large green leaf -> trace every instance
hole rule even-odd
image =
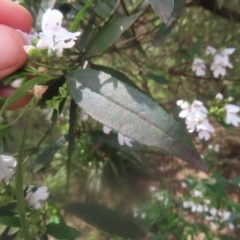
[[[174,7],[174,0],[149,0],[154,10],[159,16],[163,21],[164,23],[168,23],[169,20],[173,11]]]
[[[127,17],[116,19],[102,27],[96,35],[90,42],[88,46],[86,47],[85,58],[86,58],[97,52],[100,52],[105,50],[115,42],[121,34],[131,26],[141,14],[141,12],[137,13],[137,14]]]
[[[47,230],[47,232],[46,233],[54,237],[54,238],[61,239],[71,239],[79,237],[82,234],[77,230],[64,224],[60,224],[50,223],[47,226],[46,224]]]
[[[33,168],[33,172],[35,173],[51,162],[55,153],[65,144],[68,138],[67,136],[62,136],[53,143],[41,153],[35,162]]]
[[[98,121],[130,138],[148,146],[156,147],[162,150],[180,158],[200,169],[206,171],[207,169],[203,163],[200,156],[185,129],[170,116],[154,101],[142,93],[117,79],[112,77],[106,73],[90,69],[85,69],[81,70],[76,70],[66,75],[68,86],[70,94],[75,101],[85,112]]]
[[[143,236],[143,232],[134,224],[116,212],[110,209],[105,206],[95,203],[69,203],[63,207],[65,211],[75,216],[93,226],[101,230],[109,233],[115,235],[125,238],[138,239]]]

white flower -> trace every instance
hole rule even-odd
[[[75,42],[80,34],[80,32],[71,33],[61,26],[63,17],[62,13],[58,10],[54,9],[48,9],[43,15],[41,27],[42,27],[42,32],[39,34],[40,38],[36,46],[39,50],[44,49],[48,49],[48,54],[51,55],[53,51],[54,52],[55,52],[57,56],[61,57],[63,53],[63,49],[72,48],[75,44]],[[26,45],[25,48],[26,50]]]
[[[235,48],[227,48],[217,53],[215,52],[217,51],[212,51],[212,53],[210,54],[214,55],[214,58],[213,63],[212,63],[210,68],[213,73],[215,78],[217,78],[220,76],[225,76],[226,74],[226,67],[231,68],[233,68],[233,66],[229,61],[229,55],[231,55],[235,50]],[[210,47],[206,48],[209,50]],[[213,48],[212,48],[212,49],[216,50]],[[209,52],[211,52],[210,50]]]
[[[214,146],[210,144],[208,147],[208,149],[213,150],[217,153],[221,152],[220,151],[220,145],[219,144],[215,144]]]
[[[187,188],[187,184],[184,182],[181,183],[182,188]]]
[[[237,113],[240,111],[240,107],[236,105],[232,104],[227,104],[225,105],[226,117],[226,122],[227,124],[231,124],[237,127],[238,127],[240,122],[240,118]]]
[[[120,133],[118,133],[118,141],[119,145],[123,146],[125,144],[130,147],[132,147],[132,145],[131,141],[133,141],[133,140],[125,136]]]
[[[209,55],[215,55],[217,51],[216,49],[210,46],[209,45],[206,49],[206,54]]]
[[[187,102],[182,100],[178,100],[177,105],[181,107],[182,109],[183,110],[179,113],[179,117],[184,118],[185,118],[185,122],[187,130],[191,133],[195,131],[195,129],[198,133],[199,138],[202,139],[209,140],[210,136],[210,133],[214,132],[215,130],[207,118],[208,111],[207,109],[201,101],[197,100],[193,101],[191,105]]]
[[[208,119],[206,119],[197,125],[198,137],[201,139],[205,139],[206,141],[210,139],[210,133],[216,132],[215,131],[215,130],[213,126],[209,123]]]
[[[86,113],[82,111],[80,115],[80,119],[83,121],[87,121],[89,117]]]
[[[221,99],[223,99],[223,95],[220,93],[216,93],[218,94],[214,97],[217,99],[223,100]]]
[[[204,76],[206,71],[206,66],[204,62],[201,58],[195,58],[192,64],[192,71],[195,72],[196,76]]]
[[[150,188],[150,192],[154,192],[156,189],[156,187],[154,186],[150,186],[149,190]]]
[[[26,197],[25,198],[29,205],[34,207],[36,209],[40,209],[41,206],[40,201],[43,201],[47,199],[49,195],[48,188],[49,187],[43,186],[41,187],[40,187],[34,192],[30,191],[32,192],[27,193]]]
[[[141,217],[143,220],[146,216],[146,214],[144,213],[143,214],[142,212]]]
[[[21,85],[23,81],[23,78],[17,78],[13,80],[10,85],[14,88],[19,88]]]
[[[197,197],[203,197],[203,196],[202,192],[198,190],[194,190],[193,193],[194,196]]]
[[[223,214],[223,220],[226,221],[230,218],[231,214],[232,213],[228,211],[224,211]]]
[[[165,198],[161,195],[160,195],[157,197],[158,201],[163,201],[164,199]]]
[[[103,132],[106,134],[110,134],[112,130],[112,129],[106,126],[103,126]]]
[[[16,159],[11,156],[5,155],[0,155],[0,182],[2,182],[4,180],[10,180],[13,174],[13,168],[15,168],[17,163]]]
[[[216,208],[212,208],[210,209],[210,213],[212,216],[216,216],[218,211],[217,210]]]
[[[186,208],[190,208],[192,204],[190,201],[184,201],[183,203],[183,207]]]

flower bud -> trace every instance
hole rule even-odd
[[[26,45],[22,47],[24,48],[24,49],[28,55],[34,57],[38,57],[42,56],[42,54],[37,48],[33,46]]]

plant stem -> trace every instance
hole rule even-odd
[[[25,201],[23,189],[23,165],[24,151],[25,143],[27,135],[27,130],[30,123],[31,119],[34,109],[35,104],[33,104],[33,108],[27,121],[23,134],[19,150],[19,155],[17,164],[16,169],[16,173],[15,182],[16,188],[17,204],[18,212],[20,217],[21,227],[23,234],[24,240],[30,240],[29,236],[28,227],[28,223],[26,219]]]

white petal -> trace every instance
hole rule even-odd
[[[222,49],[221,54],[225,55],[229,55],[233,54],[236,49],[237,48],[227,48],[223,50]]]
[[[223,99],[223,95],[220,93],[219,93],[214,97],[217,99],[223,100],[221,99]]]
[[[189,109],[184,109],[186,110],[182,110],[179,114],[179,117],[182,118],[187,118],[185,117],[189,116],[190,112]]]
[[[49,9],[43,14],[42,23],[42,30],[45,34],[45,32],[50,30],[52,31],[56,31],[60,29],[62,24],[63,15],[62,14],[59,10],[53,9],[54,10]]]
[[[120,133],[118,133],[118,141],[119,145],[123,146],[125,141],[124,138],[124,136]]]
[[[112,129],[106,126],[103,127],[103,132],[106,134],[111,134],[109,133],[113,130]]]
[[[216,49],[210,46],[209,45],[206,49],[206,54],[210,54],[213,55],[218,51]]]
[[[132,147],[133,146],[131,142],[133,141],[133,140],[125,136],[124,139],[125,144],[130,147]]]
[[[23,79],[24,78],[16,78],[18,79],[14,79],[12,83],[10,85],[14,88],[19,88],[21,86]]]
[[[80,119],[83,121],[87,121],[89,117],[85,112],[82,112],[80,115]]]
[[[225,110],[228,112],[234,113],[238,113],[240,111],[240,107],[236,105],[232,104],[226,104],[225,106]]]
[[[16,159],[14,157],[6,155],[1,155],[3,161],[5,162],[6,166],[12,168],[16,167],[17,163]]]
[[[74,32],[74,33],[68,31],[64,28],[60,28],[59,31],[54,32],[54,33],[56,37],[55,36],[55,41],[59,41],[70,40],[70,39],[75,40],[77,39],[77,35],[78,36],[82,33],[78,32]]]

